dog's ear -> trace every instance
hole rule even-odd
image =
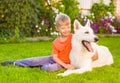
[[[88,19],[86,24],[85,27],[90,27],[90,20]]]
[[[81,27],[83,26],[78,22],[80,21],[76,20],[74,22],[74,30],[77,30]]]

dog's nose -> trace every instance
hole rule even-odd
[[[100,39],[97,37],[94,38],[95,42],[96,42]]]

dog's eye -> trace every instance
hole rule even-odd
[[[87,32],[86,30],[85,34],[89,34],[88,30]]]

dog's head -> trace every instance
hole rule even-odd
[[[97,42],[98,40],[98,38],[94,33],[91,27],[90,26],[90,21],[88,20],[85,26],[82,26],[77,19],[76,21],[75,19],[74,24],[74,34],[78,41],[83,44],[83,45],[89,52],[93,52],[91,44],[91,42]]]

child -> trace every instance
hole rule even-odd
[[[12,64],[25,67],[25,66],[28,67],[41,67],[41,69],[49,71],[54,71],[62,69],[60,68],[70,69],[74,69],[74,65],[73,67],[70,63],[69,55],[71,47],[71,40],[72,36],[71,31],[71,21],[69,17],[70,16],[68,16],[65,14],[58,14],[55,19],[55,26],[56,30],[60,33],[60,36],[53,41],[53,43],[52,56],[51,56],[35,57],[23,59],[22,60],[10,61],[5,61],[1,63],[4,67],[5,66],[9,64]],[[96,60],[98,58],[97,55],[97,54],[91,59]]]

